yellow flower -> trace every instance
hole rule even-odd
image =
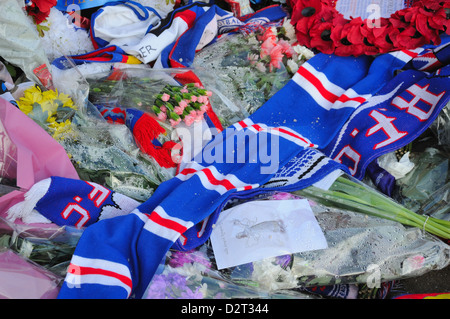
[[[32,110],[35,103],[41,104],[42,100],[42,93],[41,89],[37,86],[34,86],[29,88],[24,91],[24,96],[19,99],[18,103],[19,109],[26,114],[30,113]]]
[[[40,104],[43,112],[47,111],[50,118],[52,116],[57,113],[56,112],[58,106],[53,99],[48,100],[44,99]]]
[[[46,122],[47,128],[50,134],[56,139],[63,140],[68,134],[73,132],[70,119],[63,121],[63,117],[58,119],[58,108],[63,107],[76,110],[77,109],[69,95],[62,93],[60,93],[56,90],[50,90],[42,91],[38,85],[26,89],[22,98],[18,102],[19,108],[26,114],[35,120],[41,122]],[[69,112],[64,112],[65,116],[69,116],[72,111],[66,110]]]
[[[63,93],[59,93],[58,98],[59,101],[61,101],[63,107],[69,107],[75,109],[76,109],[75,105],[73,104],[73,100],[71,99],[69,95]]]
[[[68,134],[72,132],[72,128],[71,125],[72,125],[71,121],[67,119],[66,121],[59,123],[55,122],[51,124],[54,132],[52,135],[53,138],[59,140],[61,140],[65,138]]]
[[[57,91],[49,90],[45,90],[47,91],[42,92],[42,96],[44,100],[53,100],[57,99],[58,95]]]

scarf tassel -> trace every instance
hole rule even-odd
[[[176,167],[176,163],[172,160],[172,149],[177,143],[171,141],[165,142],[162,146],[154,145],[159,142],[155,139],[161,134],[165,134],[166,132],[162,126],[152,117],[148,114],[143,112],[133,126],[132,130],[136,143],[143,152],[154,158],[161,167],[169,168]]]

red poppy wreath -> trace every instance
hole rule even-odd
[[[430,43],[439,45],[441,41],[440,37],[443,33],[450,34],[450,0],[417,0],[409,7],[395,12],[388,18],[381,17],[375,21],[371,19],[364,20],[360,17],[356,18],[346,19],[335,7],[332,0],[287,0],[287,4],[292,10],[291,23],[295,26],[297,39],[300,44],[327,54],[334,54],[344,56],[374,55],[398,50],[411,49]]]

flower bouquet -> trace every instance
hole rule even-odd
[[[287,19],[280,23],[274,23],[254,28],[243,28],[240,33],[231,34],[204,48],[196,54],[192,67],[201,80],[215,93],[218,91],[217,96],[223,96],[227,97],[229,109],[220,109],[223,103],[216,103],[213,97],[213,106],[226,127],[236,120],[236,115],[241,118],[250,115],[287,83],[302,63],[314,55],[310,50],[297,44],[293,27]]]
[[[32,226],[14,224],[0,217],[0,249],[6,248],[11,250],[30,261],[50,271],[57,276],[63,278],[66,273],[67,267],[71,259],[77,243],[83,231],[70,227],[54,227],[50,224],[47,228],[42,224],[38,224],[34,227]]]
[[[150,283],[144,296],[145,299],[224,299],[247,298],[282,298],[313,299],[313,296],[297,291],[285,291],[281,290],[277,291],[270,291],[260,286],[258,282],[251,279],[251,275],[253,268],[251,264],[236,267],[219,271],[215,265],[213,252],[209,243],[207,243],[198,248],[188,252],[183,252],[171,250],[168,253],[164,261]],[[281,265],[286,258],[280,258],[277,264]],[[267,280],[280,281],[269,275]]]
[[[160,80],[147,77],[128,77],[117,79],[107,79],[89,80],[90,90],[89,100],[96,105],[103,104],[114,106],[120,106],[128,108],[135,108],[155,115],[158,121],[163,125],[170,124],[173,128],[182,122],[188,126],[195,122],[201,121],[208,108],[209,98],[213,93],[207,90],[197,83],[189,83],[183,86],[174,83],[166,84]]]
[[[318,202],[331,207],[337,207],[398,222],[405,225],[419,228],[444,239],[450,239],[450,221],[443,220],[425,215],[420,215],[412,211],[383,194],[368,186],[347,176],[340,176],[327,191],[313,186],[308,187],[293,193],[316,200]]]
[[[381,298],[385,295],[391,281],[421,275],[434,269],[441,269],[449,265],[448,256],[450,247],[440,240],[416,228],[408,228],[395,221],[363,214],[342,208],[335,208],[308,197],[308,201],[320,225],[328,243],[329,248],[277,256],[219,270],[215,261],[214,248],[209,241],[193,250],[185,252],[170,250],[147,290],[146,298],[289,298],[304,299],[321,297],[344,298]],[[225,209],[253,200],[290,200],[304,198],[293,193],[275,192],[228,203]]]
[[[145,201],[161,182],[172,177],[174,173],[163,169],[138,149],[128,129],[124,126],[114,126],[114,130],[98,113],[98,110],[90,103],[80,106],[76,105],[68,95],[54,90],[44,90],[35,84],[27,89],[17,103],[21,111],[26,114],[38,124],[63,146],[78,174],[83,180],[96,182],[124,194],[141,201]]]

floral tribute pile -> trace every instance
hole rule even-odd
[[[292,9],[292,22],[295,26],[299,43],[327,54],[335,53],[336,55],[347,56],[351,55],[358,56],[363,54],[372,55],[403,49],[412,49],[429,43],[440,44],[440,33],[450,34],[450,21],[448,17],[450,13],[450,1],[431,0],[423,1],[414,1],[412,6],[393,13],[389,18],[369,19],[364,20],[360,17],[347,20],[333,5],[335,1],[327,0],[288,0],[288,4]]]
[[[0,60],[0,297],[36,298],[221,299],[310,299],[329,298],[350,299],[391,298],[397,282],[450,266],[450,165],[450,105],[449,101],[450,61],[450,0],[397,0],[401,9],[376,18],[351,16],[342,8],[349,4],[360,10],[367,2],[324,0],[0,0]],[[99,32],[102,19],[108,19],[111,36]],[[266,160],[281,166],[265,176]],[[322,238],[327,245],[321,249],[314,245]],[[449,296],[448,288],[433,295]],[[70,12],[70,3],[80,6]],[[28,267],[28,276],[19,265]]]

